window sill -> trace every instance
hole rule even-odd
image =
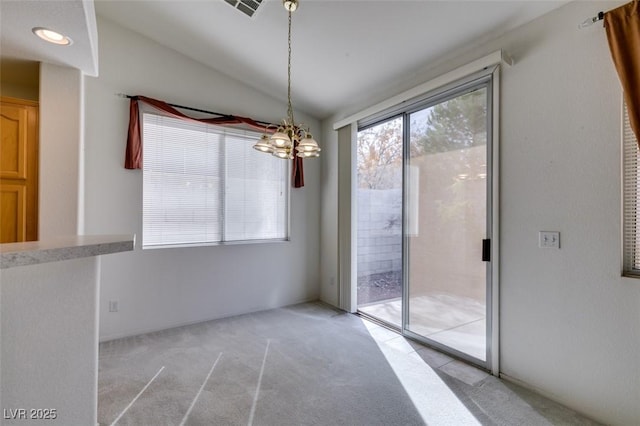
[[[200,247],[223,246],[250,245],[277,243],[275,244],[291,242],[289,237],[285,239],[274,239],[252,240],[217,242],[199,243],[177,244],[155,245],[147,245],[149,246],[142,245],[142,250],[170,249],[175,248],[196,248]]]

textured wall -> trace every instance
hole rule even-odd
[[[372,190],[359,188],[357,192],[358,202],[357,210],[358,214],[357,231],[358,244],[357,273],[358,277],[375,274],[402,270],[402,225],[401,221],[402,209],[402,189]]]
[[[3,414],[4,419],[11,418],[7,411],[21,409],[56,409],[54,420],[33,418],[26,412],[26,420],[4,420],[3,425],[31,425],[44,423],[54,425],[88,425],[95,424],[97,417],[98,325],[96,316],[100,257],[87,258],[5,269],[0,271],[0,292],[2,307],[0,314],[2,337],[0,380]]]
[[[102,267],[101,296],[101,338],[105,339],[316,299],[318,295],[320,163],[315,159],[305,160],[305,188],[291,190],[291,242],[263,244],[244,244],[206,247],[141,250],[139,244],[135,252],[105,257]],[[234,80],[104,19],[98,19],[101,70],[99,78],[85,77],[86,146],[85,151],[85,231],[89,234],[134,233],[140,235],[142,231],[142,171],[123,169],[129,109],[128,101],[114,95],[119,92],[145,95],[181,104],[267,120],[276,121],[286,112],[286,106]],[[108,300],[119,300],[119,313],[108,313]],[[298,113],[300,120],[316,128],[317,121]]]
[[[404,80],[400,77],[392,90],[380,90],[365,108],[498,49],[504,49],[516,60],[512,67],[503,66],[501,74],[500,175],[500,356],[502,373],[544,393],[573,408],[608,424],[628,425],[640,423],[640,300],[640,281],[621,277],[621,88],[612,64],[604,31],[599,24],[580,30],[577,24],[601,10],[608,10],[624,2],[573,2],[493,41],[481,41],[454,52]],[[542,230],[560,231],[562,249],[538,249],[538,232]],[[355,111],[342,111],[323,123],[328,152],[335,153],[336,136],[331,136],[331,124]],[[326,300],[337,297],[324,279],[321,291]],[[333,188],[323,188],[323,199],[333,200],[338,184]],[[323,169],[329,172],[338,165],[326,164]],[[323,227],[323,235],[337,230]],[[333,272],[329,269],[322,273],[329,277]]]
[[[78,212],[82,197],[79,189],[81,184],[80,178],[83,116],[82,103],[83,89],[81,71],[72,68],[43,63],[40,69],[40,138],[39,142],[40,156],[39,189],[39,239],[45,239],[59,235],[77,235],[79,220]]]

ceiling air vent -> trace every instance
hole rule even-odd
[[[261,4],[262,4],[263,0],[224,0],[236,9],[242,12],[251,18],[253,16]]]

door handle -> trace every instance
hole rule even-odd
[[[491,239],[483,239],[482,242],[482,261],[488,262],[491,261]]]

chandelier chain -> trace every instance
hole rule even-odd
[[[268,153],[280,159],[295,159],[300,160],[304,158],[319,157],[320,148],[309,132],[309,128],[304,129],[304,126],[296,126],[294,120],[294,113],[292,105],[291,93],[292,69],[292,12],[296,10],[298,6],[298,0],[282,0],[285,8],[288,12],[288,51],[287,74],[287,117],[282,120],[282,124],[278,125],[275,130],[271,135],[263,134],[260,139],[253,147],[255,149],[261,152]]]
[[[291,97],[291,58],[292,54],[291,43],[292,13],[289,9],[288,16],[288,107],[287,114],[290,121],[290,125],[294,127],[294,121],[292,104]]]

